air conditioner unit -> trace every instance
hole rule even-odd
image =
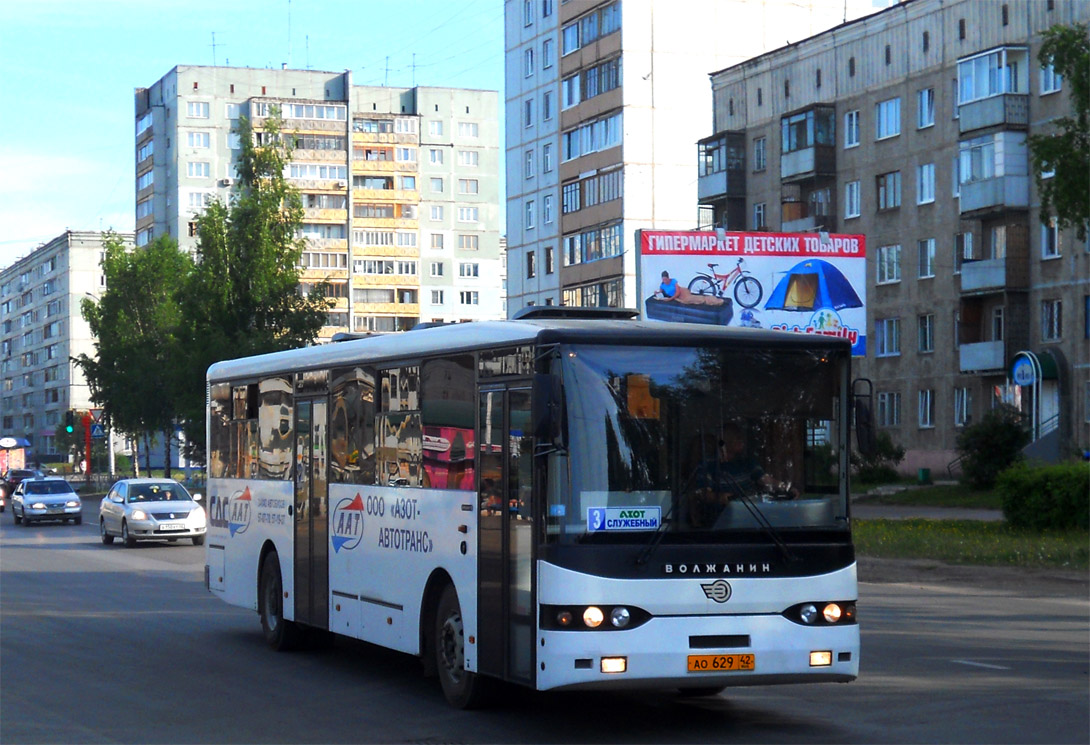
[[[336,182],[335,187],[335,188],[339,189],[343,189],[347,188],[347,186],[346,182]]]
[[[230,187],[233,183],[233,179],[229,178],[224,178],[219,181],[220,186],[225,187]]]

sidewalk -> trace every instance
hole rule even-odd
[[[878,487],[864,494],[851,495],[851,516],[860,519],[939,519],[1002,522],[1004,518],[1001,510],[927,506],[878,504],[872,502],[870,498],[918,488],[914,485],[899,484]],[[935,483],[948,483],[936,481]]]

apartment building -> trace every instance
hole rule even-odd
[[[634,234],[638,228],[693,229],[697,222],[697,184],[692,172],[692,146],[704,133],[711,106],[706,74],[782,44],[785,39],[800,39],[874,9],[871,0],[769,0],[759,3],[732,0],[505,0],[506,160],[509,314],[529,305],[636,306]]]
[[[956,438],[961,429],[1002,400],[1020,407],[1030,420],[1041,456],[1058,457],[1088,448],[1090,439],[1090,245],[1040,219],[1040,201],[1027,147],[1027,135],[1050,131],[1056,118],[1071,114],[1069,84],[1037,61],[1043,31],[1053,25],[1090,21],[1090,5],[1080,0],[907,0],[898,5],[712,74],[714,133],[700,140],[698,172],[702,223],[738,230],[816,231],[864,234],[868,248],[867,307],[869,345],[858,372],[875,381],[877,424],[908,450],[904,468],[928,467],[943,475],[956,457]]]
[[[81,315],[80,304],[84,296],[96,299],[105,287],[101,264],[104,253],[103,232],[67,231],[0,271],[0,431],[3,435],[26,438],[32,445],[31,460],[50,461],[64,458],[56,454],[55,433],[68,409],[86,410],[91,407],[89,388],[81,370],[71,359],[83,354],[95,355],[94,341],[88,325]],[[124,243],[132,245],[133,234],[118,234]]]
[[[295,146],[285,175],[301,192],[305,214],[301,233],[308,243],[301,260],[301,283],[305,292],[324,282],[335,303],[320,336],[325,340],[337,332],[383,332],[408,330],[420,322],[450,322],[504,317],[504,290],[500,272],[498,94],[492,91],[424,87],[402,88],[354,86],[350,73],[179,65],[150,87],[135,90],[136,153],[136,245],[143,245],[162,233],[174,236],[185,249],[196,246],[196,216],[214,199],[227,200],[234,185],[240,145],[236,128],[240,117],[248,117],[260,142],[265,120],[277,109]]]

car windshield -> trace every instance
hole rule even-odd
[[[570,346],[561,355],[568,422],[568,455],[558,454],[548,491],[548,532],[564,541],[647,541],[648,531],[664,530],[670,535],[700,536],[713,531],[754,531],[767,529],[846,529],[846,485],[840,473],[845,433],[840,401],[847,391],[847,352],[791,347],[697,348],[665,347]]]
[[[155,483],[151,484],[129,484],[127,499],[128,503],[190,500],[190,496],[181,485],[174,483]]]
[[[70,494],[73,490],[66,481],[60,480],[58,481],[24,481],[24,489],[27,494],[43,495],[52,494]]]
[[[10,472],[9,478],[14,479],[27,479],[39,475],[37,471],[31,470],[16,469]]]

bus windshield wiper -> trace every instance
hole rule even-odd
[[[670,506],[666,513],[662,517],[659,525],[645,547],[637,557],[634,563],[638,566],[642,566],[648,562],[661,543],[666,533],[666,529],[672,520],[672,513],[676,500],[671,502]]]
[[[738,482],[731,474],[724,472],[727,481],[735,493],[765,534],[769,537],[789,563],[797,562],[798,558],[793,554],[757,504],[745,491]]]

